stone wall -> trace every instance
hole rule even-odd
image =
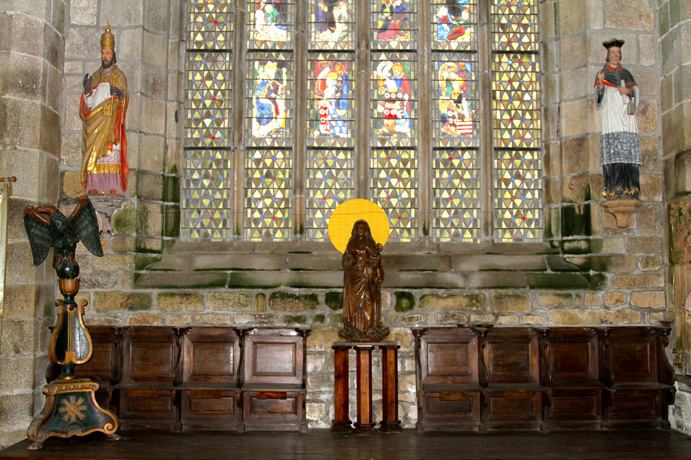
[[[32,266],[31,255],[22,220],[24,206],[31,204],[57,204],[59,195],[60,132],[62,116],[64,29],[66,4],[64,0],[15,0],[3,2],[0,14],[0,176],[17,176],[13,196],[10,200],[4,314],[0,321],[0,448],[25,438],[26,429],[34,414],[43,404],[42,386],[47,365],[48,328],[54,317],[55,280],[52,269]]]
[[[671,308],[675,310],[676,348],[678,352],[677,369],[687,375],[691,370],[689,357],[691,350],[691,327],[685,305],[691,283],[691,274],[688,253],[690,249],[688,235],[691,201],[691,135],[687,128],[691,122],[691,3],[681,0],[660,0],[658,14],[662,58],[660,66],[661,90],[662,143],[665,177],[665,197],[668,203],[668,219],[673,239],[669,242],[672,256],[667,297]],[[688,418],[691,413],[689,377],[680,377],[679,390],[672,415],[674,427],[687,433],[691,433],[691,426]]]
[[[492,322],[503,325],[655,324],[672,317],[666,294],[668,260],[665,198],[671,198],[668,176],[675,175],[677,183],[685,184],[679,168],[684,160],[688,97],[683,96],[686,55],[691,48],[678,44],[689,21],[684,0],[543,0],[541,6],[546,242],[540,245],[441,245],[423,241],[405,246],[387,245],[384,254],[385,271],[383,318],[400,346],[400,417],[408,428],[416,421],[414,362],[411,326],[451,325],[461,322]],[[82,272],[81,298],[88,300],[87,324],[148,325],[309,325],[313,331],[308,341],[308,417],[311,427],[327,427],[332,419],[333,357],[330,348],[340,325],[340,259],[328,245],[288,244],[259,245],[239,242],[225,245],[196,245],[178,241],[184,46],[182,0],[71,0],[65,8],[64,95],[58,98],[62,119],[61,146],[37,150],[30,158],[45,156],[56,171],[60,156],[61,189],[49,181],[51,193],[39,192],[51,170],[31,168],[26,163],[4,172],[31,174],[34,186],[21,196],[28,201],[56,202],[68,209],[83,190],[78,182],[81,130],[77,110],[83,75],[98,69],[99,38],[108,22],[115,33],[118,64],[127,75],[131,101],[127,117],[130,173],[126,204],[113,217],[114,235],[103,236],[105,256],[97,259],[81,247],[78,256]],[[600,124],[591,86],[606,57],[601,42],[613,37],[626,39],[622,62],[635,75],[643,94],[638,120],[645,160],[641,169],[642,205],[625,229],[616,228],[610,215],[602,212],[599,154]],[[13,278],[10,287],[28,296],[40,319],[55,295],[51,276],[40,267],[41,276]],[[32,271],[20,218],[23,205],[16,204],[11,227],[17,272]],[[13,393],[33,386],[17,383],[0,387],[0,399],[11,393],[10,403],[25,414],[13,426],[23,426],[37,409]],[[38,337],[45,327],[32,313],[20,315]],[[45,357],[45,344],[37,340],[25,345],[29,356]],[[679,59],[672,66],[665,51],[670,46]],[[0,59],[17,58],[0,45]],[[375,402],[382,384],[375,380]],[[672,146],[660,139],[668,131]],[[7,330],[10,309],[0,332]],[[0,360],[9,360],[3,345]],[[15,33],[32,30],[28,24]],[[15,145],[7,139],[0,148]],[[667,177],[663,175],[663,150]],[[688,190],[680,185],[672,190]]]

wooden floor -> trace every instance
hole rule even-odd
[[[66,439],[48,438],[42,451],[28,451],[26,440],[0,452],[0,459],[85,459],[131,460],[138,459],[192,460],[223,459],[282,460],[302,459],[313,460],[373,460],[498,459],[515,460],[628,459],[691,459],[691,438],[677,432],[660,430],[534,433],[442,434],[419,434],[411,429],[399,434],[380,434],[370,437],[337,434],[324,430],[312,430],[306,435],[291,433],[256,433],[240,434],[225,432],[191,432],[175,433],[155,431],[141,431],[123,432],[123,440],[109,443],[101,434]]]

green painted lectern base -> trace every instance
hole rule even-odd
[[[66,438],[73,436],[82,436],[95,432],[102,432],[112,440],[120,438],[116,433],[119,427],[119,421],[113,413],[100,407],[95,399],[95,392],[99,388],[98,384],[88,379],[56,379],[43,388],[43,392],[46,396],[46,403],[41,413],[33,420],[28,429],[27,436],[32,443],[28,449],[33,450],[41,449],[44,441],[51,436]]]

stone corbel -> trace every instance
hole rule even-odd
[[[603,223],[605,227],[621,229],[631,228],[635,227],[635,220],[631,222],[631,216],[636,214],[641,205],[641,201],[634,199],[618,199],[614,200],[607,200],[602,203],[602,208],[604,212],[603,219]]]

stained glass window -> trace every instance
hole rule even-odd
[[[186,57],[184,140],[184,158],[182,184],[182,208],[181,231],[183,238],[222,240],[229,238],[231,225],[230,211],[231,179],[231,158],[230,143],[232,111],[232,79],[233,75],[232,60],[233,26],[233,2],[190,1],[188,5],[188,20],[187,25],[188,51]]]
[[[309,240],[320,241],[328,239],[328,221],[332,211],[339,205],[345,201],[354,198],[354,162],[352,150],[348,149],[319,150],[314,149],[308,151],[307,166],[306,215],[305,228],[306,236]]]
[[[458,54],[440,53],[434,55],[433,70],[434,91],[433,96],[434,102],[433,134],[436,147],[479,147],[479,121],[478,112],[476,63],[474,61],[475,56],[471,54]]]
[[[354,106],[353,102],[355,91],[353,85],[354,77],[353,67],[349,55],[337,54],[318,53],[309,64],[308,92],[309,96],[308,111],[309,128],[308,145],[312,147],[334,146],[343,147],[352,147],[354,143]]]
[[[492,74],[494,174],[494,238],[499,241],[523,241],[538,240],[542,238],[542,181],[540,85],[537,35],[538,31],[537,0],[500,0],[492,4]]]
[[[479,71],[478,52],[477,7],[475,0],[436,0],[431,3],[432,55],[432,71],[434,111],[432,115],[432,133],[433,151],[431,161],[432,182],[431,237],[436,241],[474,243],[480,242],[482,238],[481,219],[482,198],[481,187],[481,174],[482,166],[479,153],[481,132],[478,81]]]
[[[247,10],[247,23],[248,49],[265,49],[269,50],[280,49],[291,49],[293,45],[295,14],[295,4],[290,0],[248,0],[246,4]]]
[[[415,53],[374,52],[372,56],[371,64],[370,105],[371,128],[372,146],[408,147],[416,145],[418,137],[417,90],[417,58]]]
[[[419,204],[418,200],[418,168],[417,151],[413,149],[374,149],[370,161],[370,172],[371,176],[369,186],[372,201],[380,205],[388,215],[391,225],[390,239],[400,241],[410,241],[418,236],[418,218],[417,213]]]
[[[309,16],[310,28],[310,33],[309,48],[313,50],[350,50],[354,48],[355,0],[310,0],[310,12]]]
[[[414,48],[417,44],[417,0],[376,0],[370,2],[371,32],[371,49],[394,50],[402,50]]]
[[[326,240],[331,211],[350,198],[367,198],[383,206],[392,224],[391,241],[410,241],[427,237],[439,242],[478,243],[482,241],[537,241],[543,238],[543,195],[538,16],[538,0],[373,0],[368,3],[355,0],[247,0],[240,17],[235,17],[234,2],[188,0],[186,40],[182,234],[185,239],[242,239],[252,241]],[[356,18],[366,14],[370,23],[356,37]],[[489,86],[480,85],[480,75],[489,75]],[[234,56],[234,49],[243,50],[243,56]],[[235,35],[233,26],[245,29]]]
[[[431,5],[432,29],[432,48],[440,50],[464,50],[475,49],[476,45],[477,23],[477,6],[475,0],[432,0]]]
[[[245,239],[252,241],[286,241],[292,237],[292,225],[290,213],[292,182],[292,164],[291,151],[286,149],[254,149],[246,152],[245,166],[245,200],[244,207],[245,211],[244,234]]]

